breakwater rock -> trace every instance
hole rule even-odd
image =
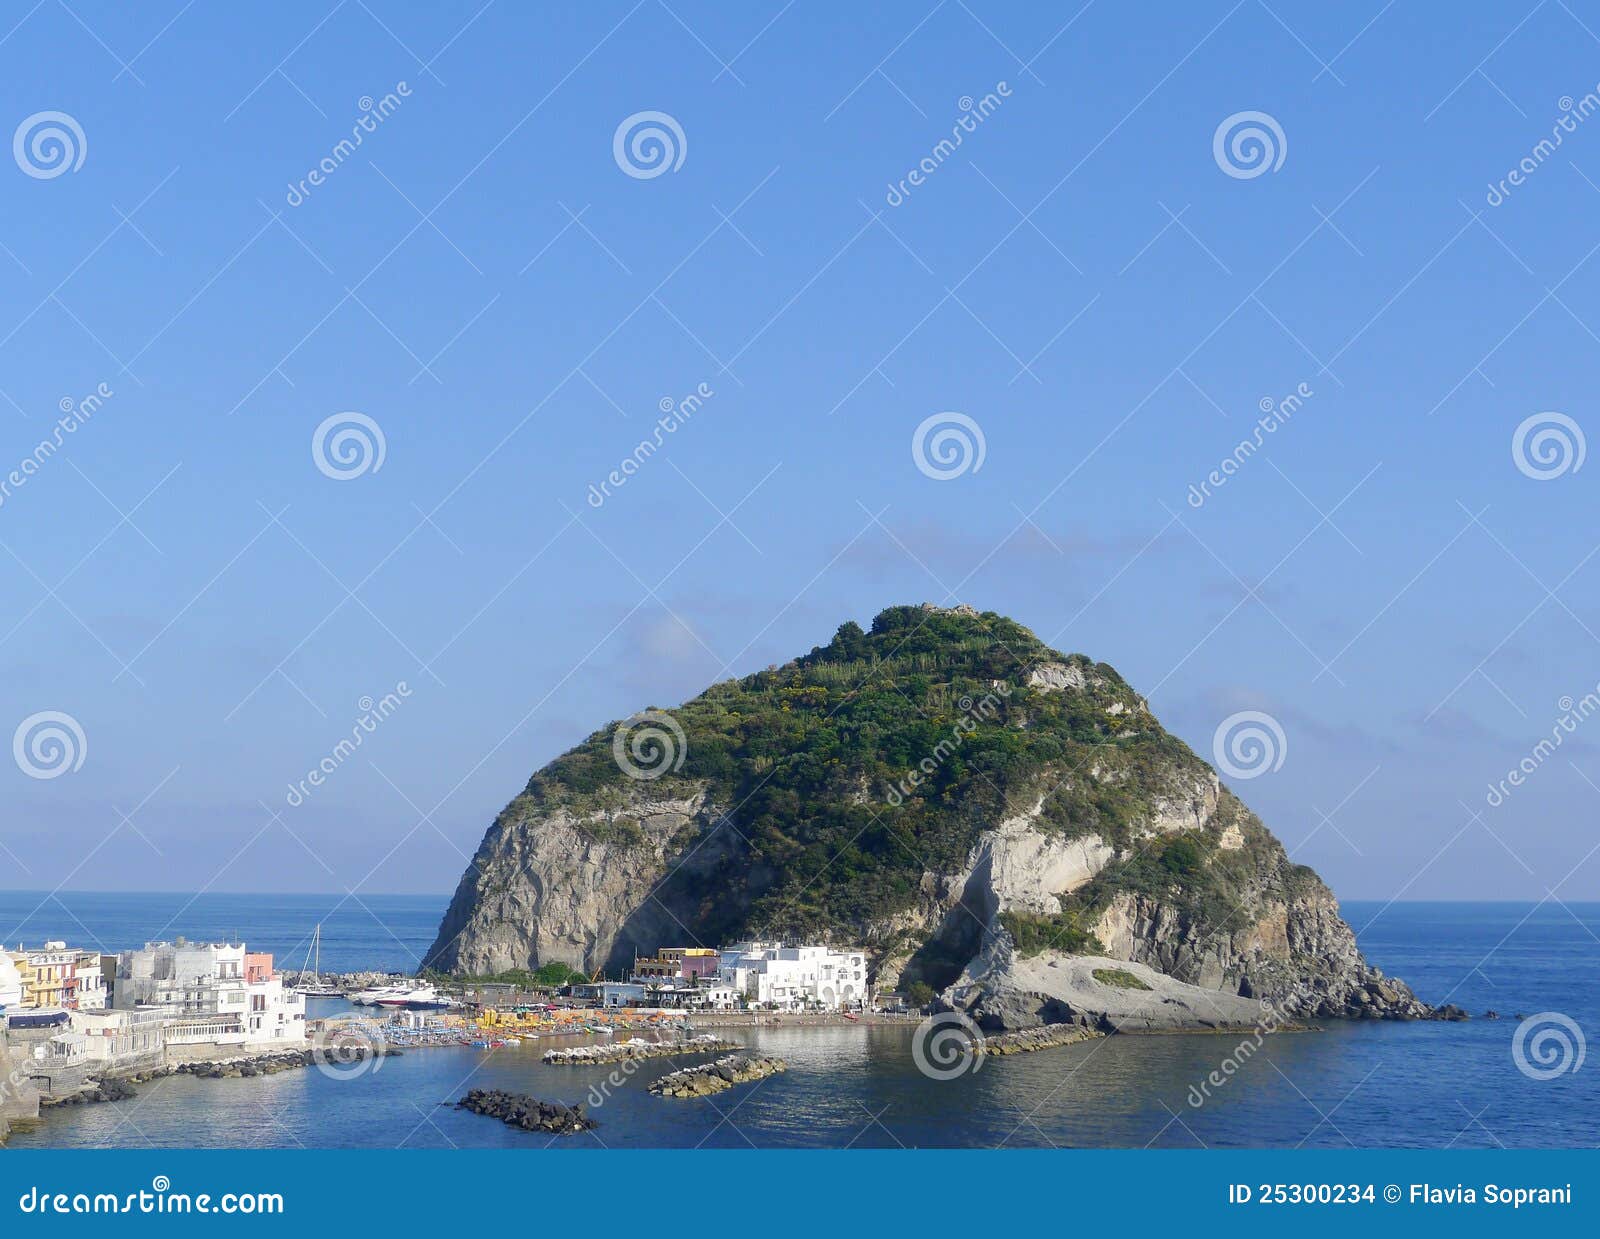
[[[981,1043],[981,1052],[986,1055],[999,1056],[1030,1052],[1083,1042],[1105,1036],[1102,1031],[1071,1024],[1052,1024],[988,1037]]]
[[[649,1091],[658,1095],[685,1098],[702,1097],[723,1091],[736,1085],[764,1078],[787,1069],[786,1061],[778,1058],[738,1055],[729,1055],[703,1066],[684,1068],[661,1077],[649,1085]]]
[[[560,1103],[545,1102],[528,1096],[497,1090],[475,1090],[470,1091],[456,1107],[498,1119],[507,1124],[528,1131],[541,1131],[553,1134],[574,1134],[593,1129],[597,1125],[587,1116],[581,1103],[570,1106]]]
[[[543,1062],[549,1064],[583,1066],[602,1065],[631,1060],[708,1053],[720,1053],[743,1048],[740,1044],[709,1034],[703,1034],[686,1040],[660,1042],[634,1038],[621,1042],[548,1050],[542,1057]]]
[[[277,1051],[237,1058],[178,1063],[140,1072],[123,1074],[116,1079],[131,1085],[178,1075],[207,1079],[251,1078],[322,1065],[334,1068],[347,1068],[370,1057],[398,1056],[402,1051],[379,1045],[351,1044],[340,1043],[323,1048]]]
[[[101,1080],[90,1080],[78,1091],[57,1095],[47,1095],[40,1098],[40,1105],[44,1108],[115,1102],[131,1099],[137,1094],[131,1082],[119,1077],[107,1077]]]

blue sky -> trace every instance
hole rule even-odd
[[[1517,467],[1512,437],[1528,417],[1557,411],[1591,432],[1600,349],[1600,118],[1571,121],[1559,149],[1531,154],[1600,79],[1600,18],[1578,7],[1223,5],[975,5],[593,4],[546,12],[511,4],[62,5],[15,5],[0,29],[5,126],[60,111],[81,131],[81,167],[0,168],[0,466],[21,466],[69,403],[106,388],[99,410],[0,503],[0,731],[52,710],[83,729],[82,767],[46,780],[0,765],[0,888],[447,891],[493,816],[534,769],[603,723],[798,654],[891,603],[954,600],[1010,614],[1056,645],[1114,664],[1199,753],[1234,712],[1266,711],[1286,737],[1281,767],[1233,786],[1347,898],[1599,898],[1600,721],[1581,725],[1498,807],[1485,796],[1600,679],[1594,464],[1542,480]],[[352,411],[372,419],[385,444],[381,468],[341,481],[317,468],[311,439],[325,419]],[[911,439],[926,418],[958,411],[979,427],[983,466],[943,481],[918,470]],[[1282,166],[1234,176],[1213,155],[1217,128],[1238,112],[1265,112],[1281,131]],[[623,118],[654,110],[682,131],[681,166],[630,176],[612,152]],[[650,433],[660,405],[704,386],[704,406],[597,509],[585,496]],[[285,793],[400,682],[410,694],[322,788],[292,807]],[[1275,402],[1305,386],[1304,405],[1199,508],[1185,500]],[[971,100],[996,99],[953,151],[935,154]],[[353,151],[333,152],[385,95],[395,96]],[[1494,206],[1488,190],[1527,157],[1534,168]],[[905,195],[888,192],[926,157],[934,169]],[[289,192],[327,157],[334,169],[307,193]]]

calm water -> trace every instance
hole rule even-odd
[[[596,1109],[597,1132],[553,1142],[444,1105],[472,1087],[505,1087],[548,1099],[576,1101],[605,1080],[609,1070],[544,1067],[539,1042],[488,1053],[463,1049],[412,1051],[352,1080],[333,1080],[314,1070],[241,1081],[166,1080],[144,1088],[132,1102],[62,1111],[15,1145],[431,1146],[593,1147],[946,1146],[1504,1146],[1594,1145],[1600,1123],[1600,1060],[1545,1083],[1528,1079],[1513,1064],[1514,1012],[1562,1011],[1590,1033],[1600,1028],[1600,905],[1412,904],[1389,907],[1351,903],[1345,910],[1372,961],[1411,982],[1429,1001],[1455,1001],[1478,1016],[1491,1005],[1509,1018],[1456,1024],[1335,1025],[1324,1033],[1275,1036],[1198,1109],[1187,1102],[1191,1087],[1217,1067],[1239,1039],[1214,1036],[1126,1037],[987,1061],[978,1072],[940,1083],[923,1078],[911,1061],[909,1029],[731,1030],[729,1036],[788,1059],[788,1073],[703,1101],[673,1101],[650,1096],[643,1086],[674,1064],[647,1063]],[[408,942],[432,936],[419,902],[418,924],[392,927]],[[276,924],[285,901],[273,900]]]
[[[280,967],[300,968],[316,925],[323,925],[321,958],[324,971],[376,970],[414,972],[433,941],[449,897],[437,895],[282,895],[62,892],[57,893],[0,891],[0,945],[35,944],[52,939],[109,953],[141,946],[147,941],[184,935],[192,941],[245,940],[251,949],[273,953]]]

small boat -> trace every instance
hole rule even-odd
[[[342,991],[322,980],[320,973],[320,923],[315,926],[312,938],[295,985],[291,987],[291,991],[305,998],[336,998],[344,996]],[[309,970],[310,980],[305,980]]]
[[[859,1022],[859,1016],[854,1013],[846,1011],[840,1013],[845,1020],[852,1022]]]

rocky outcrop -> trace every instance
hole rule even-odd
[[[979,1052],[986,1056],[1002,1056],[1032,1052],[1080,1043],[1104,1035],[1101,1031],[1077,1025],[1053,1024],[987,1037],[978,1045]]]
[[[778,1058],[753,1056],[729,1055],[705,1066],[684,1068],[661,1077],[650,1084],[649,1091],[660,1096],[683,1098],[703,1097],[721,1092],[740,1084],[754,1081],[787,1070],[787,1062]]]
[[[846,623],[830,643],[782,667],[718,685],[672,711],[673,755],[688,762],[644,773],[622,755],[628,723],[601,731],[536,774],[490,828],[453,898],[428,964],[460,974],[489,974],[558,960],[586,972],[621,969],[666,944],[716,945],[743,936],[787,936],[866,948],[879,991],[925,984],[992,1031],[1061,1023],[1104,1028],[1236,1027],[1272,1020],[1448,1018],[1366,963],[1331,893],[1312,871],[1292,863],[1279,842],[1197,755],[1159,726],[1144,701],[1108,665],[1051,650],[1012,620],[963,608],[899,607],[878,615],[870,633]],[[1124,990],[1096,978],[1123,969],[1149,984]]]
[[[593,1129],[597,1125],[587,1115],[581,1103],[570,1106],[559,1103],[546,1102],[524,1095],[497,1090],[473,1089],[457,1104],[457,1108],[499,1119],[506,1124],[528,1132],[536,1131],[559,1135],[576,1134]]]
[[[701,785],[682,794],[664,797],[648,782],[623,786],[608,806],[577,814],[563,807],[550,811],[527,797],[512,803],[487,834],[448,907],[438,939],[426,958],[426,966],[463,975],[490,975],[536,963],[561,962],[586,973],[628,965],[637,954],[651,954],[661,942],[681,936],[676,912],[667,902],[652,902],[651,894],[671,868],[686,867],[686,877],[722,863],[741,840],[735,829],[718,829],[721,815]]]

